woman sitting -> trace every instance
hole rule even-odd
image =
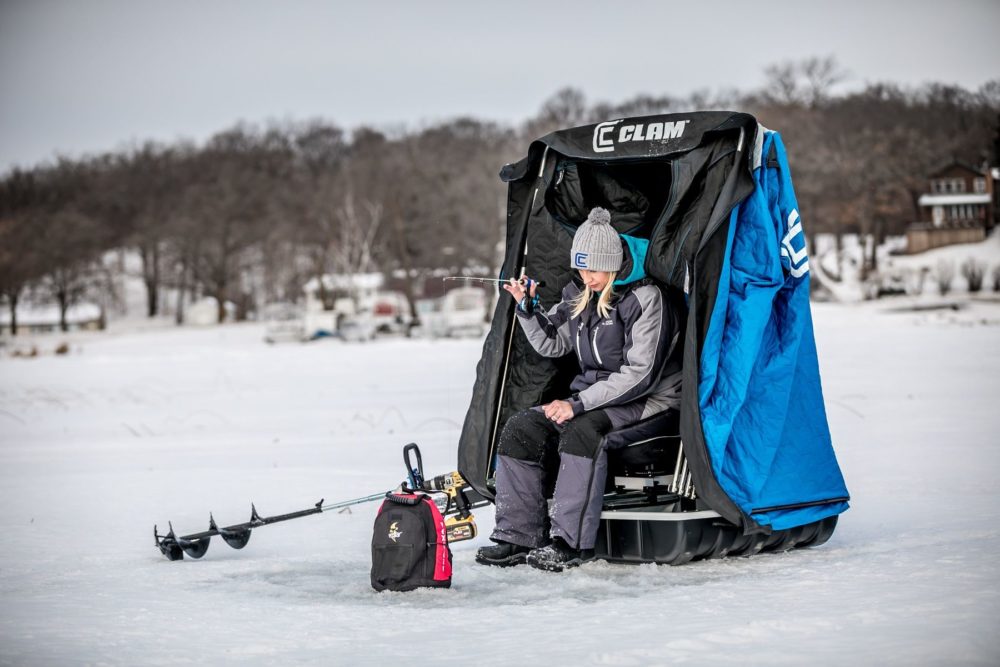
[[[681,374],[680,320],[662,287],[646,279],[615,285],[626,258],[632,266],[628,276],[641,275],[643,256],[626,257],[623,240],[611,226],[609,212],[596,207],[577,231],[572,244],[571,267],[579,271],[582,288],[572,282],[563,289],[561,302],[546,312],[539,308],[534,283],[513,281],[503,287],[517,300],[517,318],[533,348],[542,356],[557,357],[575,351],[581,370],[570,385],[571,396],[517,413],[507,421],[499,439],[496,479],[496,526],[490,538],[497,544],[479,549],[475,560],[483,564],[507,566],[523,563],[545,570],[560,571],[593,557],[607,473],[606,453],[600,444],[607,433],[680,405]],[[556,469],[552,511],[548,517],[546,495]]]

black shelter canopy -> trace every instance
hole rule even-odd
[[[681,435],[700,497],[723,517],[752,531],[755,523],[734,504],[714,479],[701,426],[698,399],[699,357],[716,297],[731,212],[753,189],[752,165],[759,159],[758,122],[749,114],[719,111],[621,119],[554,132],[532,143],[524,160],[504,166],[499,175],[508,185],[506,248],[500,278],[524,275],[546,282],[539,292],[544,307],[557,303],[562,287],[574,277],[568,265],[573,234],[592,206],[603,206],[612,211],[612,223],[618,231],[650,241],[645,272],[679,295],[684,294],[689,309],[685,339],[684,374],[685,391],[682,404]],[[477,379],[459,443],[458,468],[464,478],[485,497],[493,498],[492,481],[498,436],[506,420],[517,411],[568,395],[567,385],[577,370],[575,358],[548,359],[537,355],[515,322],[513,300],[501,293],[477,369]]]

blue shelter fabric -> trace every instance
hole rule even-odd
[[[741,510],[763,526],[778,530],[803,525],[847,510],[848,492],[833,450],[822,393],[809,300],[809,261],[785,151],[779,133],[764,132],[761,165],[754,168],[755,190],[732,211],[728,232],[727,251],[719,281],[718,294],[702,350],[698,392],[703,431],[714,475],[723,490]]]

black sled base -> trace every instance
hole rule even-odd
[[[715,511],[666,511],[662,506],[630,510],[603,512],[595,550],[596,557],[613,562],[632,563],[652,563],[678,565],[695,560],[754,555],[764,552],[775,552],[798,548],[819,546],[829,540],[838,524],[836,515],[803,526],[762,534],[744,535],[739,528],[721,519]]]

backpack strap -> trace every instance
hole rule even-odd
[[[426,496],[418,494],[398,494],[391,491],[386,493],[387,500],[397,504],[409,506],[417,506]]]

